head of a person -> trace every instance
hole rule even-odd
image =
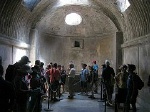
[[[118,72],[125,72],[127,70],[127,66],[125,65],[121,65],[118,70],[120,71]]]
[[[70,69],[71,68],[74,68],[74,64],[69,64]]]
[[[90,65],[88,66],[89,70],[92,70],[90,71],[94,70],[92,66]]]
[[[31,74],[32,77],[36,77],[37,75],[38,73],[39,75],[39,71],[37,67],[39,66],[35,66],[31,68],[33,72]]]
[[[105,60],[105,64],[106,66],[110,66],[110,62],[107,60]]]
[[[91,70],[92,66],[91,67],[89,64],[88,69]]]
[[[132,72],[136,70],[136,66],[133,64],[128,64],[128,71],[131,72]]]
[[[58,66],[57,63],[54,63],[53,66],[55,68],[59,67]]]
[[[40,67],[43,67],[44,66],[44,62],[41,62],[40,65]]]
[[[41,64],[40,60],[36,60],[35,63],[36,66],[40,66]]]
[[[31,62],[27,56],[22,56],[20,61],[22,64],[23,65]]]
[[[3,67],[4,66],[0,65],[0,77],[3,75],[4,71]]]
[[[83,68],[86,68],[87,66],[87,64],[83,64]]]
[[[51,63],[50,65],[49,63],[46,68],[47,69],[51,69],[52,67]]]
[[[34,66],[33,68],[32,66],[32,71],[37,74],[40,74],[40,67],[38,66]]]
[[[100,65],[102,66],[102,70],[103,69],[107,66],[104,64]]]
[[[96,61],[94,59],[93,64],[96,64]]]
[[[123,71],[126,71],[127,69],[127,65],[123,65],[122,68]]]
[[[31,74],[33,72],[30,66],[26,65],[23,65],[22,67],[18,69],[18,74],[24,76],[28,74]]]

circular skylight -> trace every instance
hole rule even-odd
[[[76,13],[71,13],[67,15],[66,16],[65,20],[66,24],[71,25],[79,25],[82,21],[82,19],[80,15]]]

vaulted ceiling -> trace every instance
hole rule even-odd
[[[90,36],[92,32],[99,35],[99,34],[104,33],[110,33],[116,31],[123,31],[125,36],[128,37],[136,37],[144,35],[149,33],[150,25],[149,26],[150,20],[150,1],[148,0],[129,0],[129,1],[131,5],[126,12],[122,14],[118,9],[115,4],[116,0],[84,0],[90,2],[87,4],[75,4],[63,5],[59,4],[59,0],[41,0],[33,10],[31,11],[26,8],[22,5],[22,0],[1,0],[0,3],[0,9],[1,7],[0,14],[0,34],[9,37],[15,38],[19,38],[21,40],[25,40],[26,42],[26,38],[29,37],[30,29],[34,28],[38,28],[41,32],[45,33],[49,33],[54,35],[71,36],[77,35],[86,36]],[[73,11],[77,12],[82,16],[83,20],[83,22],[79,25],[74,28],[71,26],[63,25],[65,24],[64,19],[66,15],[67,14]],[[80,31],[77,29],[81,29]],[[67,31],[67,33],[64,32]],[[81,1],[83,0],[78,0]]]
[[[82,2],[76,3],[64,4],[59,3],[59,0],[58,1],[46,3],[49,1],[43,1],[40,3],[38,5],[33,12],[36,19],[34,21],[32,25],[32,27],[36,27],[38,26],[40,31],[51,35],[71,36],[82,36],[86,37],[104,34],[110,33],[122,30],[121,25],[113,13],[107,8],[110,4],[110,8],[113,8],[114,12],[115,10],[117,15],[121,17],[121,15],[114,3],[116,1],[105,1],[105,3],[100,3],[103,1],[98,2],[93,0],[82,0]],[[74,12],[80,14],[83,20],[81,24],[77,26],[69,26],[65,24],[65,16],[70,13],[71,13]],[[102,4],[104,4],[107,3],[108,6],[106,7]],[[42,7],[42,9],[39,8]],[[72,0],[67,0],[70,1]],[[85,3],[83,2],[86,1]],[[38,13],[41,12],[43,13]]]

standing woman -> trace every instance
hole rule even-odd
[[[119,107],[120,102],[121,103],[125,103],[127,92],[127,81],[128,77],[127,66],[126,65],[122,65],[120,68],[121,71],[115,76],[115,81],[118,89],[118,93],[116,97],[116,99]]]

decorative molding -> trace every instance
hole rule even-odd
[[[29,49],[30,47],[30,45],[22,41],[12,38],[10,38],[6,36],[0,34],[0,43],[1,43],[14,46],[25,49]]]
[[[51,38],[55,37],[56,38],[80,38],[85,39],[83,38],[87,39],[90,38],[88,39],[93,38],[91,39],[95,38],[93,39],[99,38],[97,39],[101,38],[102,39],[106,37],[106,36],[115,35],[116,33],[117,32],[113,32],[109,33],[101,33],[103,34],[97,33],[93,35],[83,36],[85,35],[59,35],[52,33],[45,33],[43,34]]]
[[[123,48],[134,46],[137,46],[150,43],[150,34],[147,35],[143,36],[142,36],[138,38],[134,39],[130,41],[128,41],[121,45],[122,49]]]

